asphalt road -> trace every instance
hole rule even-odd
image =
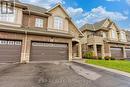
[[[86,69],[87,70],[91,70],[100,74],[102,76],[96,80],[91,80],[79,75],[68,65],[63,63],[59,64],[43,63],[35,63],[33,64],[16,64],[7,68],[6,68],[1,71],[0,72],[0,87],[130,87],[130,78],[129,78],[112,73],[97,69],[90,67],[77,64],[76,65],[76,66],[80,66]]]

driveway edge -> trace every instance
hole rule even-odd
[[[0,72],[2,72],[16,66],[20,64],[18,63],[0,63]]]
[[[85,60],[73,60],[72,62],[78,63],[81,64],[86,65],[97,68],[105,70],[111,72],[115,73],[128,77],[130,77],[130,73],[125,72],[117,70],[104,67],[91,64],[88,64],[83,61]]]

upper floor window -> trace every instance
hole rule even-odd
[[[0,12],[0,21],[7,22],[13,22],[11,23],[15,22],[15,15],[16,11],[15,8],[13,13],[2,13]],[[2,10],[0,6],[0,10],[1,12],[1,10],[6,11],[7,8],[5,7],[2,8]],[[9,9],[8,8],[8,12],[11,12],[13,10]]]
[[[55,17],[54,20],[54,28],[57,29],[63,29],[63,19],[60,17]]]
[[[103,38],[106,38],[107,37],[105,32],[101,33],[103,34]]]
[[[116,38],[116,31],[114,30],[112,30],[112,38]]]
[[[37,18],[36,17],[35,23],[35,27],[43,28],[43,19]]]
[[[121,38],[119,39],[126,41],[126,34],[123,30],[121,33],[120,31]]]

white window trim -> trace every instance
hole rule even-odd
[[[41,18],[35,18],[35,27],[42,28],[43,28],[43,26],[44,20]]]
[[[18,10],[14,9],[14,13],[12,14],[1,14],[0,12],[0,21],[2,22],[6,22],[15,23],[16,15],[17,11]],[[0,9],[1,11],[1,7]]]
[[[122,41],[126,41],[127,40],[126,37],[126,33],[123,31],[121,31],[120,34],[120,40]]]
[[[111,32],[112,39],[115,39],[116,37],[116,32],[117,31],[113,30]]]
[[[103,38],[107,38],[106,32],[103,32]]]
[[[54,29],[63,30],[63,18],[58,16],[55,16],[54,19]]]

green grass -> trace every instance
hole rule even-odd
[[[92,64],[105,67],[115,69],[122,71],[129,72],[130,74],[130,61],[124,60],[92,60],[90,59],[85,61],[87,62],[85,63]]]

